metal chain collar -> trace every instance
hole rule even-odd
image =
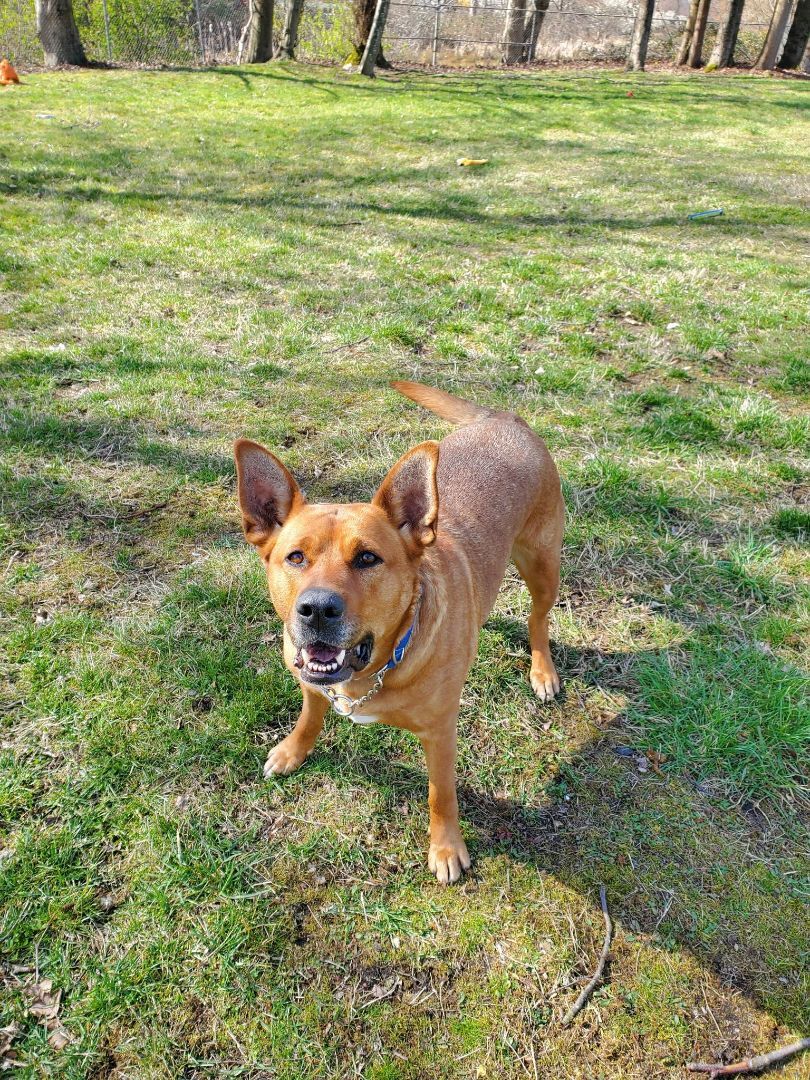
[[[358,699],[354,699],[345,694],[341,694],[327,686],[319,688],[329,700],[334,710],[341,716],[353,719],[353,715],[357,708],[364,704],[382,689],[385,674],[390,669],[386,666],[375,673],[374,678],[374,684],[368,692]]]
[[[349,695],[339,693],[328,686],[318,687],[328,699],[333,709],[341,716],[352,719],[356,724],[363,721],[353,719],[355,711],[378,693],[382,688],[385,676],[388,671],[398,666],[402,662],[417,626],[422,594],[421,585],[417,597],[413,620],[406,634],[395,647],[393,655],[386,665],[376,671],[373,677],[374,683],[369,691],[358,699],[353,699]]]

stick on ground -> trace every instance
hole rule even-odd
[[[562,1026],[568,1026],[583,1008],[602,977],[608,955],[612,936],[612,924],[607,905],[606,890],[605,886],[600,886],[600,901],[605,921],[606,929],[605,939],[598,964],[593,976],[584,988],[574,1004],[564,1017],[562,1021]]]
[[[803,1051],[810,1049],[810,1038],[805,1038],[764,1055],[757,1056],[737,1063],[726,1065],[703,1063],[688,1063],[686,1069],[693,1072],[709,1073],[712,1079],[716,1077],[759,1072],[792,1056]]]

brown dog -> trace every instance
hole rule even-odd
[[[471,863],[459,827],[455,777],[457,717],[463,684],[477,650],[478,633],[495,600],[507,564],[511,557],[530,590],[531,685],[543,702],[552,699],[561,686],[549,650],[547,616],[557,597],[564,510],[557,470],[542,440],[515,414],[486,409],[417,383],[398,382],[395,389],[459,427],[440,443],[425,442],[406,453],[391,469],[370,504],[308,504],[289,471],[270,452],[252,441],[238,440],[235,450],[244,533],[265,561],[271,598],[284,624],[284,659],[303,689],[303,708],[293,731],[269,753],[264,775],[288,774],[298,768],[312,750],[331,702],[338,712],[360,723],[383,722],[412,731],[424,745],[429,777],[430,832],[429,865],[441,883],[455,882]]]

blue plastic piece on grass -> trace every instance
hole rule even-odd
[[[688,220],[697,220],[721,216],[724,214],[724,210],[722,209],[714,209],[691,213],[688,216]]]

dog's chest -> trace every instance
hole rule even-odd
[[[378,717],[374,715],[366,714],[361,714],[357,715],[352,715],[351,718],[352,723],[360,725],[366,725],[379,722]]]

